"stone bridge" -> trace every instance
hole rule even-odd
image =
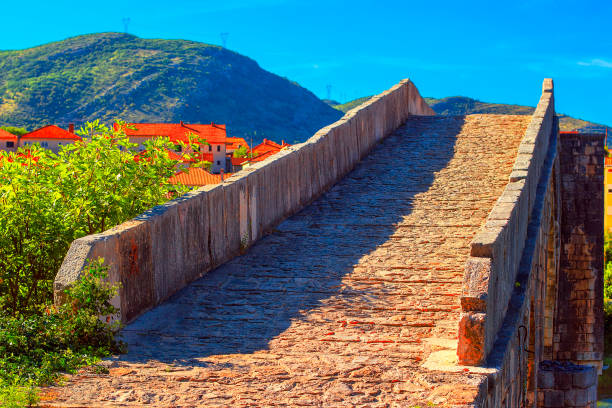
[[[105,361],[109,373],[85,371],[69,379],[66,386],[45,389],[45,405],[57,407],[107,406],[118,407],[285,406],[450,407],[594,406],[596,377],[603,355],[602,277],[603,261],[603,135],[559,134],[555,112],[552,80],[546,80],[534,116],[480,115],[436,117],[411,82],[407,80],[360,106],[307,140],[217,185],[202,188],[102,234],[75,240],[55,281],[56,301],[61,301],[62,290],[78,276],[87,259],[103,256],[110,268],[111,279],[124,285],[116,301],[127,324],[121,335],[130,347],[128,353]]]

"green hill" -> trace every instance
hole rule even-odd
[[[460,96],[454,96],[440,99],[425,97],[426,101],[437,114],[444,115],[488,114],[531,115],[535,108],[527,106],[481,102],[472,98]],[[571,117],[563,114],[558,114],[560,121],[560,129],[563,131],[571,131],[576,130],[598,132],[605,132],[606,126]],[[333,104],[330,106],[345,112],[367,101],[371,96],[356,99],[343,104]]]
[[[371,96],[367,96],[365,97],[359,98],[348,102],[343,104],[335,103],[331,104],[332,107],[341,111],[345,113],[354,108],[362,104],[372,97]]]
[[[431,98],[424,98],[427,102],[437,114],[448,115],[479,114],[477,113],[490,114],[532,115],[534,107],[508,104],[486,103],[471,98],[458,96],[439,99]],[[565,131],[579,130],[590,131],[604,131],[606,126],[571,117],[563,114],[558,114],[559,118],[560,130]]]
[[[49,124],[64,126],[72,122],[78,126],[86,121],[98,118],[109,124],[117,118],[133,122],[155,122],[226,123],[229,135],[250,138],[256,143],[264,138],[293,142],[305,140],[320,128],[338,119],[342,114],[321,101],[311,92],[288,80],[261,69],[256,62],[244,56],[220,47],[191,41],[177,40],[142,39],[132,35],[116,33],[103,33],[81,36],[24,50],[12,51],[0,51],[0,126],[16,126],[31,129]]]

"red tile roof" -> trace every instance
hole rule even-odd
[[[81,138],[73,133],[54,125],[48,125],[21,136],[21,139],[50,139],[73,140],[81,140]]]
[[[174,160],[181,161],[183,160],[183,157],[175,152],[174,151],[168,150],[167,153],[168,151],[169,158]]]
[[[249,160],[247,157],[237,158],[239,157],[231,157],[232,166],[233,165],[240,165]]]
[[[230,150],[235,150],[242,146],[249,148],[248,144],[244,138],[234,137],[227,137],[226,140],[227,149]]]
[[[221,174],[212,174],[201,168],[193,167],[187,172],[183,171],[179,172],[169,179],[169,182],[173,184],[177,184],[179,183],[188,186],[202,186],[212,184],[219,184],[221,181]],[[228,173],[224,175],[224,179],[230,177],[232,173]]]
[[[202,153],[194,152],[189,154],[189,159],[186,155],[182,155],[171,150],[167,150],[168,155],[171,159],[185,163],[191,163],[204,161],[213,162],[213,153]],[[144,150],[137,153],[134,157],[136,161],[140,160],[140,157],[145,154],[146,150]]]
[[[126,129],[126,135],[130,136],[151,137],[168,137],[173,142],[188,142],[188,134],[193,133],[212,144],[225,144],[226,140],[226,129],[225,125],[219,124],[187,124],[181,123],[177,124],[157,123],[130,123],[136,129]],[[117,129],[118,125],[115,123],[113,128]]]
[[[271,150],[264,153],[262,153],[255,157],[248,160],[250,162],[260,162],[275,154],[279,152],[281,150]]]
[[[264,139],[262,143],[252,149],[252,153],[256,156],[248,161],[251,162],[258,162],[262,161],[266,159],[272,155],[279,152],[282,148],[287,147],[292,145],[283,142],[280,144],[274,142],[266,139]]]
[[[260,154],[272,151],[278,151],[284,146],[276,143],[272,141],[265,139],[264,139],[262,143],[252,148],[253,153],[258,153]]]
[[[17,140],[17,136],[9,132],[2,129],[0,129],[0,139],[5,140]]]

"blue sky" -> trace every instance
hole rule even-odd
[[[612,125],[612,3],[608,0],[517,0],[510,2],[478,1],[364,1],[220,0],[216,1],[174,0],[79,2],[62,0],[48,1],[10,2],[1,0],[4,18],[0,38],[0,49],[21,49],[86,33],[123,30],[122,18],[130,17],[129,32],[144,38],[174,38],[221,44],[221,32],[228,32],[227,47],[254,59],[265,69],[298,82],[322,98],[327,97],[327,85],[331,85],[331,98],[342,101],[381,92],[403,78],[410,77],[424,96],[437,97],[463,95],[490,102],[536,105],[542,79],[549,76],[555,78],[557,111],[588,120]]]

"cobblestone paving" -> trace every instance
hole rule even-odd
[[[67,386],[47,388],[42,399],[56,406],[367,406],[460,405],[471,400],[480,377],[470,373],[446,373],[430,371],[421,366],[432,350],[431,344],[456,341],[463,267],[471,240],[506,185],[519,143],[531,117],[498,115],[473,115],[456,117],[414,117],[378,146],[352,173],[306,209],[282,223],[275,232],[261,240],[246,254],[233,260],[190,285],[166,303],[139,318],[122,332],[130,352],[107,362],[108,375],[85,371],[69,379]]]

